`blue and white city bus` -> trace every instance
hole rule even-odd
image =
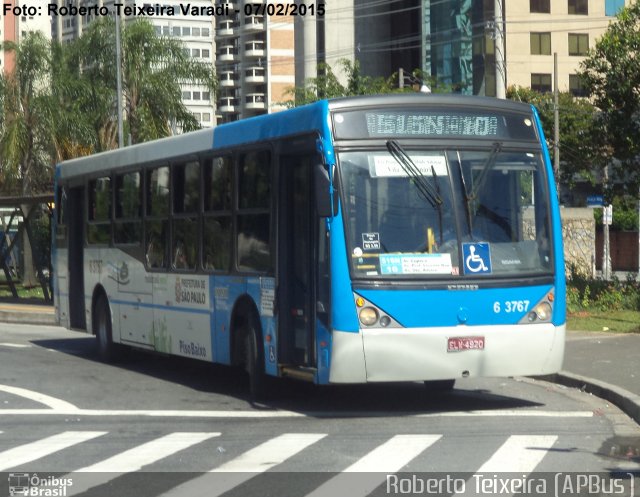
[[[123,345],[246,368],[255,392],[267,376],[291,376],[320,384],[416,381],[451,389],[456,378],[548,374],[561,369],[565,337],[565,284],[560,215],[547,148],[537,113],[530,105],[488,98],[445,95],[402,94],[330,100],[61,163],[56,170],[55,300],[60,324],[95,334],[101,356],[107,360]]]

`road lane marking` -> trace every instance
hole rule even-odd
[[[73,485],[70,489],[69,496],[80,494],[92,488],[106,483],[124,474],[137,471],[145,466],[211,438],[220,436],[221,432],[174,432],[125,451],[99,462],[75,471],[68,476],[73,477]]]
[[[43,404],[56,411],[63,411],[67,412],[71,411],[75,411],[79,408],[69,402],[34,391],[23,388],[0,384],[0,391],[2,391],[34,401]]]
[[[332,495],[340,495],[344,494],[345,489],[349,489],[350,497],[362,497],[369,494],[386,481],[388,475],[398,472],[412,460],[442,437],[442,435],[430,435],[408,434],[410,435],[396,435],[370,452],[347,468],[343,472],[332,478],[310,493],[306,497],[324,497]],[[354,473],[358,473],[355,477],[360,480],[358,485],[354,487]]]
[[[67,431],[33,442],[22,445],[5,451],[0,453],[0,471],[4,471],[10,468],[16,467],[46,456],[61,450],[106,434],[108,432],[100,431]]]
[[[0,343],[0,347],[19,348],[29,348],[33,346],[28,344],[6,343]]]
[[[218,467],[211,470],[208,475],[202,476],[178,486],[166,493],[161,497],[177,497],[185,495],[205,495],[209,497],[217,497],[260,474],[280,464],[326,436],[328,434],[307,433],[309,434],[287,433],[269,440]]]
[[[430,413],[417,413],[410,411],[302,411],[298,412],[282,410],[228,411],[192,410],[126,410],[82,409],[74,407],[70,409],[0,409],[0,416],[48,415],[53,416],[106,416],[123,417],[127,416],[164,418],[171,417],[214,419],[223,418],[231,419],[254,418],[287,418],[308,417],[327,418],[344,417],[399,416],[413,418],[484,417],[530,417],[561,418],[589,418],[594,417],[593,411],[557,411],[517,410],[458,411]]]

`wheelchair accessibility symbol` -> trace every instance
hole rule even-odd
[[[467,274],[489,274],[492,272],[490,252],[490,247],[489,243],[463,243],[464,273]]]

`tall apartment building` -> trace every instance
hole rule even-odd
[[[34,16],[22,11],[19,0],[4,0],[3,7],[0,11],[0,41],[5,42],[7,41],[20,42],[27,32],[34,31],[41,31],[48,39],[51,35],[50,26],[50,17],[44,13],[39,14],[35,12],[31,12]],[[13,54],[8,52],[2,51],[0,54],[0,71],[12,71],[15,63]],[[18,8],[14,11],[14,7]]]
[[[283,102],[287,99],[286,90],[295,85],[294,70],[294,22],[291,16],[268,15],[267,0],[218,0],[217,4],[227,4],[226,15],[217,16],[215,37],[216,47],[216,70],[219,77],[218,108],[219,122],[227,122],[247,117],[282,110]],[[293,3],[293,0],[287,0],[279,3]]]
[[[559,90],[581,95],[581,90],[577,74],[579,65],[588,51],[606,30],[614,15],[632,0],[475,0],[390,0],[386,2],[373,2],[366,0],[342,0],[326,4],[326,17],[313,19],[297,19],[296,48],[298,56],[296,63],[296,84],[301,85],[307,79],[316,75],[316,67],[319,62],[327,62],[335,69],[339,59],[358,60],[364,74],[387,77],[402,68],[407,72],[417,68],[462,93],[496,96],[498,80],[504,79],[506,86],[519,85],[545,91],[551,90],[553,78],[553,54],[558,53]],[[503,43],[496,45],[501,36]]]
[[[527,2],[509,2],[505,10],[506,67],[508,84],[529,87],[541,91],[551,91],[553,87],[553,54],[557,52],[558,62],[558,86],[561,91],[569,91],[580,97],[583,93],[577,73],[580,69],[580,63],[606,30],[614,15],[631,0],[615,0],[531,0]]]
[[[141,7],[162,5],[173,6],[173,10],[156,8],[153,16],[145,16],[154,26],[157,33],[166,36],[172,36],[181,40],[190,56],[209,63],[213,63],[215,54],[214,35],[214,15],[184,15],[180,8],[181,2],[177,0],[167,1],[150,3],[141,1],[135,4]],[[182,85],[182,98],[185,105],[195,116],[203,127],[210,127],[215,125],[215,105],[214,96],[204,87],[196,85]],[[51,23],[52,37],[61,42],[69,41],[78,38],[90,22],[95,19],[94,15],[70,15],[66,16],[53,16]],[[134,4],[133,0],[57,0],[51,1],[57,1],[58,5],[91,6],[106,7],[112,13],[115,2],[131,8]],[[196,8],[213,6],[215,0],[190,0],[190,5]],[[134,17],[123,16],[123,22]]]

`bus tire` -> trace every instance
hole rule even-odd
[[[251,401],[264,399],[267,395],[267,380],[265,372],[264,359],[264,354],[258,340],[258,333],[255,325],[250,321],[245,330],[244,337],[244,354],[245,358],[244,362],[249,381],[249,396]]]
[[[110,307],[106,295],[101,295],[97,300],[94,311],[94,328],[96,337],[98,353],[99,358],[104,362],[114,362],[117,358],[117,346],[113,343],[112,336],[112,324]]]
[[[438,380],[424,381],[425,387],[429,393],[445,393],[454,389],[455,379],[448,379],[446,380]]]

